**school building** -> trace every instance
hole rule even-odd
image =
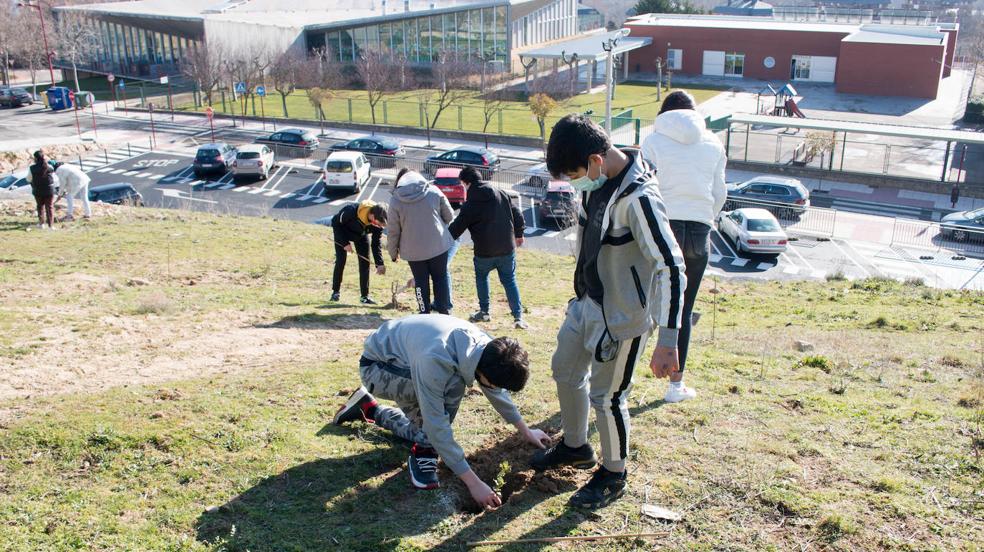
[[[814,21],[785,21],[764,17],[712,16],[649,14],[629,19],[625,25],[633,37],[650,38],[652,43],[632,54],[631,69],[640,72],[656,72],[659,57],[666,68],[683,75],[708,75],[734,79],[751,78],[772,81],[804,81],[833,83],[838,92],[870,95],[911,97],[933,99],[937,97],[940,81],[951,74],[958,32],[958,23],[903,24],[881,23],[849,23]]]

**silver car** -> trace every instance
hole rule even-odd
[[[773,214],[762,208],[743,208],[728,212],[722,212],[718,217],[718,229],[721,234],[729,237],[733,242],[739,254],[748,253],[773,254],[778,255],[786,251],[788,244],[788,237]]]
[[[244,176],[254,176],[264,180],[268,178],[270,171],[273,167],[275,162],[275,157],[273,151],[265,145],[257,144],[250,144],[239,147],[237,155],[232,167],[233,177],[238,178]]]

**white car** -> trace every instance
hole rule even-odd
[[[25,196],[31,196],[32,192],[32,188],[30,184],[27,180],[29,169],[22,169],[0,177],[0,197]],[[56,192],[60,187],[60,182],[53,170],[51,176]]]
[[[788,237],[773,214],[763,208],[742,208],[729,212],[722,212],[718,217],[718,229],[721,234],[731,238],[739,254],[746,253],[758,253],[778,255],[786,251],[788,244]]]
[[[232,168],[233,177],[236,178],[243,176],[256,176],[263,180],[267,179],[271,170],[274,166],[275,162],[274,152],[268,146],[260,144],[250,144],[239,147]]]
[[[537,188],[541,188],[545,191],[549,183],[556,179],[552,177],[546,167],[546,163],[540,163],[531,167],[526,174],[526,184],[531,187]]]
[[[368,183],[371,176],[371,168],[363,153],[358,152],[342,151],[330,153],[324,164],[323,179],[326,195],[329,190],[341,188],[349,190],[353,193],[358,193],[364,185]]]

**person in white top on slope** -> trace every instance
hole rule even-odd
[[[654,126],[654,132],[643,142],[642,155],[656,167],[660,191],[674,235],[683,252],[686,265],[686,292],[678,343],[680,371],[672,374],[670,386],[665,397],[665,402],[678,402],[696,397],[696,391],[684,385],[683,380],[692,325],[692,313],[702,277],[708,262],[709,234],[716,216],[726,201],[725,171],[726,155],[720,140],[706,128],[703,116],[696,111],[694,98],[685,91],[676,91],[666,96]]]
[[[56,202],[63,196],[67,198],[67,214],[64,220],[74,220],[74,198],[77,193],[81,195],[84,217],[91,218],[91,209],[88,194],[90,179],[79,167],[66,163],[59,163],[55,172],[59,180],[60,186]]]

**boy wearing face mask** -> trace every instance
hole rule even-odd
[[[558,335],[558,346],[552,360],[552,374],[557,385],[564,439],[550,450],[535,454],[530,463],[538,471],[569,465],[581,469],[592,469],[598,461],[587,439],[589,406],[595,409],[603,463],[588,483],[571,496],[570,505],[592,509],[605,506],[624,494],[627,482],[625,473],[630,427],[627,399],[632,383],[634,365],[657,327],[657,343],[649,366],[656,377],[666,377],[678,370],[677,341],[686,284],[684,258],[673,234],[658,191],[655,172],[638,153],[615,149],[605,131],[583,115],[571,114],[560,120],[553,128],[547,150],[547,167],[554,177],[567,178],[582,197],[577,237],[579,250],[574,277],[575,298],[568,305],[566,317]]]

